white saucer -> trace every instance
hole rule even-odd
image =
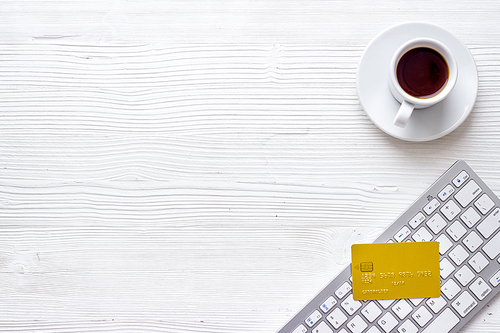
[[[436,139],[448,134],[461,125],[471,112],[476,99],[478,88],[478,80],[477,69],[473,58],[467,47],[458,39],[450,33],[442,28],[428,23],[413,22],[394,26],[382,32],[371,41],[362,55],[357,72],[357,88],[360,102],[362,107],[375,125],[388,134],[400,139],[410,141],[428,141]],[[392,124],[400,105],[391,94],[389,87],[389,64],[394,53],[398,47],[406,41],[418,37],[428,37],[436,39],[445,44],[455,55],[458,67],[458,77],[457,82],[453,90],[445,100],[431,107],[414,111],[406,127],[402,129]]]

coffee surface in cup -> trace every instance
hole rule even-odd
[[[418,47],[408,51],[402,56],[397,65],[396,74],[397,79],[400,85],[408,94],[418,98],[429,98],[434,96],[444,89],[448,80],[449,72],[447,62],[440,53],[430,48],[424,47]]]

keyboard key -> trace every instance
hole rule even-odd
[[[476,207],[483,215],[490,211],[490,209],[494,207],[494,203],[491,199],[487,194],[483,194],[474,204]]]
[[[454,178],[453,181],[452,181],[455,186],[458,187],[462,186],[469,178],[468,172],[462,171],[459,175]]]
[[[445,279],[454,271],[455,267],[447,258],[443,258],[440,262],[440,274],[441,278]]]
[[[352,289],[351,285],[347,282],[344,282],[340,288],[339,288],[335,291],[335,295],[340,299],[341,299],[347,295]]]
[[[474,309],[474,307],[478,304],[476,300],[466,291],[464,291],[456,300],[452,302],[452,305],[455,310],[461,315],[459,316],[465,317],[470,311]]]
[[[323,321],[310,332],[315,333],[333,333],[333,332],[327,324]]]
[[[402,299],[392,307],[393,312],[401,319],[404,319],[413,309],[408,303],[408,302],[403,299]]]
[[[304,325],[300,325],[291,333],[307,333],[307,331],[306,327],[302,326]]]
[[[357,315],[346,325],[349,330],[353,333],[362,333],[367,326],[366,322],[358,315]]]
[[[426,228],[422,227],[414,234],[413,234],[412,238],[417,242],[423,242],[430,241],[432,240],[432,236]]]
[[[415,321],[421,327],[425,326],[432,318],[432,314],[424,307],[426,306],[421,306],[420,308],[415,311],[412,315],[412,317]]]
[[[440,203],[438,200],[434,198],[428,204],[423,207],[423,211],[428,215],[432,214],[440,205]]]
[[[499,270],[491,277],[489,281],[492,285],[494,287],[498,286],[500,283],[500,270]]]
[[[450,227],[446,229],[446,232],[451,236],[454,241],[457,241],[466,234],[467,230],[460,222],[456,221],[450,226]]]
[[[398,324],[398,320],[389,312],[387,312],[378,322],[379,326],[387,333],[388,333]]]
[[[410,298],[409,300],[411,301],[414,306],[418,306],[424,299],[425,298]]]
[[[482,192],[482,190],[477,184],[474,180],[470,180],[458,193],[455,194],[455,198],[460,204],[464,208],[474,199]]]
[[[460,214],[461,210],[458,206],[454,201],[450,201],[446,203],[440,210],[445,216],[448,220],[449,221],[453,220],[456,216]]]
[[[378,303],[385,309],[386,309],[396,300],[392,299],[387,299],[385,300],[377,300]]]
[[[431,229],[434,234],[438,234],[446,225],[447,224],[445,220],[438,214],[436,214],[428,220],[426,224]]]
[[[420,212],[416,214],[416,215],[413,219],[409,221],[409,225],[414,229],[420,225],[425,219],[425,216]]]
[[[416,333],[418,332],[418,328],[409,320],[407,320],[398,328],[398,332],[401,333]]]
[[[474,270],[478,273],[482,271],[489,263],[489,262],[484,256],[481,252],[479,252],[473,256],[469,261],[469,263]]]
[[[337,329],[347,320],[347,316],[338,308],[335,308],[327,317],[328,322],[336,329]]]
[[[375,326],[373,326],[365,333],[381,333],[379,329]]]
[[[474,208],[470,207],[460,216],[461,220],[470,228],[472,228],[481,218],[481,216],[476,212]]]
[[[472,252],[474,252],[482,245],[483,241],[473,230],[463,241],[463,245],[464,243],[468,249]]]
[[[447,201],[445,200],[449,198],[448,197],[455,192],[455,190],[449,183],[439,194],[438,196],[441,201]]]
[[[487,254],[490,259],[494,259],[500,252],[500,233],[498,233],[483,247],[483,251]]]
[[[468,257],[468,253],[461,245],[457,245],[454,249],[450,251],[449,256],[455,263],[458,266],[462,264],[467,258]]]
[[[454,298],[461,290],[461,289],[458,284],[451,279],[447,281],[441,288],[442,293],[450,300]]]
[[[351,315],[361,307],[362,303],[353,299],[353,295],[351,293],[345,300],[341,302],[341,305],[348,314]]]
[[[500,226],[500,208],[496,208],[488,217],[477,226],[477,230],[484,236],[482,237],[489,238]]]
[[[431,298],[426,301],[426,303],[431,309],[434,313],[438,313],[447,303],[445,299],[441,296],[437,298]]]
[[[306,324],[310,327],[311,327],[319,321],[322,317],[321,313],[317,310],[315,310],[305,321]]]
[[[465,264],[461,269],[457,271],[454,276],[463,286],[465,286],[473,280],[476,276]]]
[[[329,311],[337,302],[333,296],[330,296],[320,307],[321,310],[325,313]]]
[[[491,291],[491,289],[484,280],[480,277],[472,283],[469,288],[479,300],[483,300]]]
[[[378,307],[374,301],[370,301],[367,306],[362,309],[361,312],[363,315],[370,323],[374,321],[382,312],[382,310]]]
[[[453,245],[453,244],[445,234],[442,234],[435,240],[439,242],[439,253],[442,255],[448,251]]]
[[[394,239],[398,242],[402,242],[411,232],[409,228],[405,226],[395,235],[394,234]]]
[[[450,308],[447,308],[421,333],[448,333],[458,324],[460,320],[458,316],[456,316]]]

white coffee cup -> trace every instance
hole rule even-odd
[[[390,65],[390,89],[393,95],[401,104],[401,106],[394,120],[394,125],[402,128],[406,126],[414,110],[429,107],[438,103],[445,99],[450,93],[455,85],[458,75],[458,67],[455,59],[451,51],[442,43],[434,39],[426,38],[417,38],[409,41],[400,46],[393,56]],[[426,86],[427,90],[438,87],[431,84],[434,82],[442,82],[444,78],[442,72],[446,74],[444,70],[438,70],[439,67],[428,59],[436,59],[437,64],[443,66],[440,61],[444,59],[447,69],[448,74],[443,85],[439,86],[439,89],[434,89],[432,94],[426,96],[421,94],[419,90],[424,91]],[[421,72],[426,74],[422,76],[410,75]],[[400,72],[399,78],[404,82],[398,81],[398,65]],[[433,79],[439,78],[439,72],[442,77],[437,81]],[[432,68],[432,76],[430,73],[430,68]],[[406,62],[400,64],[400,60]],[[420,67],[425,68],[423,72]],[[423,82],[428,85],[419,84]],[[407,81],[404,75],[409,79]],[[421,59],[429,60],[428,62]],[[426,80],[430,78],[434,80]]]

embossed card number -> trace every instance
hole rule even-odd
[[[398,243],[353,244],[351,249],[352,259],[353,299],[360,300],[440,297],[439,242],[405,242]]]

